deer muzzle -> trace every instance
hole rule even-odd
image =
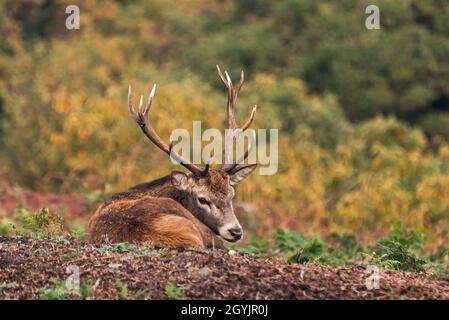
[[[218,230],[221,237],[230,242],[236,242],[242,239],[243,237],[243,230],[241,226],[237,220],[235,222],[226,224],[220,228]]]

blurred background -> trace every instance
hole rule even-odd
[[[374,1],[263,0],[245,1],[217,0],[109,0],[58,1],[42,0],[0,0],[0,232],[7,235],[17,207],[55,207],[81,230],[99,201],[110,194],[167,174],[174,168],[167,156],[145,138],[129,115],[126,101],[128,85],[132,84],[136,102],[138,94],[147,93],[155,81],[159,85],[150,121],[167,141],[172,128],[191,128],[192,120],[203,120],[203,127],[225,128],[226,92],[216,74],[215,65],[219,65],[237,79],[242,68],[247,78],[237,106],[239,123],[248,116],[252,104],[257,103],[259,110],[252,128],[279,128],[279,171],[273,176],[254,175],[239,186],[237,201],[238,213],[250,239],[268,235],[278,228],[324,234],[336,232],[350,234],[362,240],[383,234],[396,220],[425,233],[433,246],[448,243],[449,218],[449,3],[445,0],[375,0],[380,10],[381,30],[367,30],[365,8]],[[66,7],[71,4],[80,6],[81,30],[66,30]]]

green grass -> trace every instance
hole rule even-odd
[[[150,254],[155,252],[155,248],[151,246],[136,246],[126,242],[122,242],[124,243],[119,243],[104,245],[101,246],[96,248],[96,250],[102,253],[124,253],[129,252],[127,253],[144,254]]]
[[[350,253],[342,249],[337,249],[333,246],[327,243],[317,235],[310,238],[308,238],[302,234],[293,234],[289,232],[278,230],[275,235],[276,239],[275,243],[278,251],[288,254],[288,261],[294,263],[315,263],[330,266],[335,266],[346,265],[346,263],[350,257]]]
[[[171,282],[168,282],[165,287],[165,293],[167,296],[168,297],[175,300],[185,300],[186,298],[184,294],[180,288],[175,284]]]
[[[71,238],[79,240],[87,240],[88,236],[88,234],[86,228],[80,221],[76,220],[72,221],[70,221],[69,225]]]
[[[129,291],[127,284],[123,283],[121,280],[117,279],[116,282],[117,295],[120,300],[139,300],[144,298],[146,294],[147,294],[151,291],[149,289],[145,289],[137,291],[135,294],[131,294]]]
[[[42,288],[39,293],[40,300],[61,300],[76,299],[80,299],[84,300],[89,298],[93,291],[93,284],[89,283],[82,282],[78,290],[68,288],[65,281],[55,278],[49,279],[53,286]]]
[[[127,285],[123,283],[119,280],[117,280],[116,283],[117,294],[120,300],[130,300],[131,298],[129,295],[129,291]]]
[[[5,291],[10,289],[14,287],[16,283],[15,281],[11,282],[6,282],[0,283],[0,291]]]
[[[14,234],[15,232],[15,228],[12,220],[11,220],[7,218],[2,218],[0,221],[0,236],[10,236]]]
[[[259,238],[253,238],[245,247],[230,248],[238,252],[240,252],[251,255],[258,256],[263,256],[268,254],[269,252],[269,244],[267,240]]]
[[[329,266],[376,265],[381,268],[402,271],[412,271],[416,272],[429,271],[433,272],[438,279],[449,279],[449,250],[445,248],[440,248],[429,254],[424,251],[425,239],[424,235],[412,229],[407,229],[399,222],[395,222],[390,233],[365,246],[358,243],[355,237],[349,234],[330,234],[325,240],[317,235],[309,237],[302,233],[281,230],[277,230],[274,234],[274,240],[270,245],[268,241],[260,239],[253,240],[246,246],[234,250],[256,256],[265,256],[282,255],[291,263],[297,263],[301,264],[312,263]]]

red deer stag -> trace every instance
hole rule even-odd
[[[250,142],[242,157],[237,161],[228,161],[219,169],[213,169],[207,164],[203,167],[195,165],[172,150],[172,140],[168,146],[157,134],[147,119],[154,97],[156,84],[151,91],[147,105],[143,107],[143,97],[141,97],[138,112],[134,112],[130,85],[128,97],[129,109],[133,118],[150,141],[190,171],[189,173],[174,171],[169,175],[150,182],[137,185],[127,191],[113,195],[111,199],[103,203],[89,221],[90,240],[95,243],[108,242],[150,243],[157,246],[168,247],[223,248],[222,242],[217,235],[232,243],[242,239],[243,230],[234,213],[232,202],[234,195],[234,186],[252,173],[257,164],[238,165],[247,158],[254,144],[255,138]],[[233,84],[228,74],[223,75],[217,65],[218,74],[228,91],[227,109],[229,133],[233,143],[238,135],[249,127],[257,110],[255,105],[249,118],[241,128],[237,126],[235,118],[235,104],[244,80],[243,70],[239,83]],[[225,155],[231,152],[225,149]]]

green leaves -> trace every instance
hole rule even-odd
[[[442,247],[430,254],[424,250],[425,238],[424,234],[412,229],[405,228],[399,220],[393,224],[390,234],[379,238],[364,247],[359,243],[353,235],[333,233],[326,237],[326,241],[317,236],[308,237],[301,233],[283,230],[277,230],[274,234],[274,240],[271,246],[264,247],[264,255],[283,255],[290,263],[312,263],[330,266],[364,265],[373,264],[386,269],[420,272],[429,270],[435,273],[436,277],[444,279],[448,278],[448,269],[449,250]],[[245,247],[238,250],[246,253],[259,252],[253,243]]]
[[[289,254],[288,260],[289,262],[302,263],[316,263],[326,265],[345,265],[349,258],[355,258],[349,256],[349,248],[343,249],[337,249],[322,240],[318,235],[311,238],[307,238],[303,234],[299,233],[281,230],[277,230],[275,234],[275,241],[276,249],[283,253]]]
[[[377,240],[372,252],[365,254],[373,263],[385,268],[390,269],[406,271],[413,271],[417,272],[424,271],[424,267],[427,261],[417,256],[417,252],[421,252],[424,247],[424,242],[425,238],[424,234],[420,233],[415,230],[406,230],[400,221],[394,223],[391,234]]]

